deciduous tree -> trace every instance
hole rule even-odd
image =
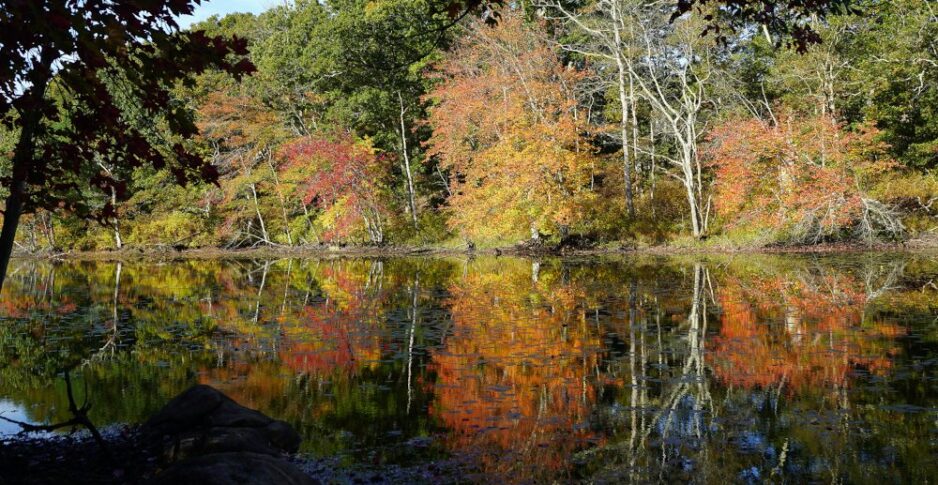
[[[296,171],[306,175],[297,182],[305,204],[314,204],[325,213],[320,218],[325,228],[322,238],[328,241],[346,239],[360,229],[365,229],[372,244],[384,243],[386,226],[389,215],[384,182],[386,174],[382,166],[386,164],[386,157],[376,152],[368,140],[356,141],[348,134],[337,134],[331,138],[322,136],[306,137],[295,140],[283,147],[281,154],[287,161],[283,169],[289,171]]]
[[[878,237],[898,237],[903,231],[903,226],[890,209],[867,195],[871,179],[894,167],[896,162],[886,155],[886,145],[876,140],[877,130],[865,126],[851,132],[828,116],[800,116],[789,113],[779,113],[776,123],[755,119],[732,120],[713,130],[706,156],[715,167],[717,209],[730,226],[744,225],[777,232],[777,237],[798,242],[814,242],[854,234],[868,241]]]
[[[2,186],[8,190],[0,239],[0,278],[5,274],[21,213],[40,207],[54,209],[62,208],[106,220],[113,214],[113,204],[109,201],[98,207],[89,204],[83,190],[89,187],[104,193],[122,195],[124,184],[95,167],[99,165],[134,167],[148,164],[171,169],[179,184],[216,177],[213,168],[184,143],[197,132],[186,109],[172,103],[169,90],[187,76],[215,66],[239,76],[254,69],[248,60],[235,61],[229,56],[246,54],[246,43],[237,39],[210,37],[199,31],[179,33],[175,17],[192,12],[200,0],[161,0],[142,2],[127,2],[112,0],[15,0],[0,6],[0,115],[5,128],[19,132],[9,171],[2,178]],[[176,137],[165,150],[159,146],[153,132],[144,128],[144,119],[149,126],[159,124]]]
[[[584,117],[578,115],[574,88],[581,75],[573,69],[562,65],[543,33],[525,24],[520,14],[507,11],[495,29],[478,22],[470,26],[469,33],[439,69],[441,84],[430,96],[436,103],[431,110],[429,122],[435,130],[428,144],[429,155],[438,157],[442,166],[451,172],[450,225],[468,238],[497,239],[529,232],[536,240],[542,230],[561,235],[581,220],[582,205],[590,198],[589,169],[591,150],[581,137],[581,130],[585,130]]]

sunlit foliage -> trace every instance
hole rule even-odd
[[[310,137],[292,141],[281,148],[281,156],[288,160],[283,169],[287,174],[285,178],[296,183],[304,205],[313,205],[323,211],[317,221],[323,228],[322,239],[326,241],[344,240],[364,227],[371,243],[383,243],[388,212],[387,195],[383,169],[387,162],[387,157],[377,153],[369,140],[355,140],[344,134],[338,134],[332,139],[324,137]]]
[[[509,236],[522,237],[540,232],[560,233],[583,221],[583,207],[589,200],[591,148],[580,136],[585,127],[584,113],[580,113],[574,89],[583,76],[571,67],[563,65],[546,37],[536,26],[526,24],[520,14],[510,13],[494,29],[478,23],[469,27],[470,32],[442,64],[437,75],[442,83],[430,96],[435,102],[428,121],[434,128],[427,155],[438,157],[451,174],[450,224],[469,239],[497,239]]]
[[[783,112],[775,120],[741,119],[730,121],[714,129],[711,135],[711,145],[707,155],[716,170],[716,207],[729,224],[777,231],[780,237],[802,242],[815,242],[843,236],[851,230],[868,240],[884,233],[889,236],[901,235],[903,228],[891,211],[868,195],[872,182],[897,165],[886,153],[886,146],[876,140],[877,132],[874,128],[861,127],[854,131],[848,130],[828,116],[805,117]]]
[[[199,179],[170,160],[177,138],[168,134],[164,117],[148,117],[138,104],[117,96],[124,117],[169,163],[133,167],[104,163],[83,171],[80,177],[108,182],[104,193],[82,184],[68,194],[57,193],[64,205],[24,215],[16,249],[26,252],[123,249],[290,247],[361,245],[503,247],[534,238],[544,244],[620,247],[666,244],[727,247],[848,242],[927,241],[938,228],[938,186],[936,182],[938,90],[935,9],[925,0],[851,2],[861,13],[820,7],[825,20],[809,25],[801,14],[781,20],[777,6],[760,13],[743,9],[736,20],[705,16],[721,2],[687,2],[692,14],[669,21],[675,6],[627,0],[572,5],[554,0],[504,5],[497,16],[455,18],[424,0],[291,2],[258,14],[235,14],[195,24],[209,36],[244,39],[256,73],[244,78],[216,68],[165,89],[167,108],[180,119],[193,117],[202,134],[178,147],[206,163],[200,169],[217,181],[177,187],[178,179]],[[10,173],[13,147],[20,133],[15,126],[0,131],[0,177]],[[812,31],[812,41],[787,47],[796,27]],[[285,156],[303,144],[331,154]],[[106,208],[103,228],[79,217]],[[701,29],[725,24],[738,29],[701,37]],[[757,17],[780,23],[750,25]]]

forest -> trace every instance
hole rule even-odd
[[[674,2],[529,0],[465,15],[429,14],[426,0],[296,0],[257,14],[233,14],[196,24],[189,30],[246,40],[246,49],[227,52],[228,62],[173,85],[167,105],[193,116],[198,135],[181,142],[171,120],[149,118],[146,110],[115,95],[123,116],[158,152],[201,155],[218,172],[213,181],[182,180],[174,165],[109,163],[106,157],[95,159],[90,174],[113,182],[106,191],[88,184],[58,194],[53,207],[38,207],[22,216],[15,246],[21,252],[101,251],[118,249],[385,246],[463,249],[499,247],[530,242],[612,248],[657,246],[739,248],[844,242],[858,244],[935,241],[938,219],[938,8],[929,0],[862,0],[852,8],[805,20],[810,42],[800,42],[755,21],[713,33],[707,2],[696,12],[675,15]],[[9,173],[18,132],[7,123],[0,133],[0,175]],[[249,76],[230,69],[247,60],[254,66]],[[95,123],[66,113],[59,123]],[[103,83],[118,91],[119,79]]]
[[[937,0],[2,0],[0,9],[0,483],[296,483],[927,483],[938,475],[938,15]]]

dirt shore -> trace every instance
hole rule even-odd
[[[828,253],[895,252],[938,250],[938,236],[912,240],[902,243],[855,244],[842,243],[790,246],[750,246],[728,247],[703,244],[699,246],[679,246],[665,245],[638,247],[631,246],[627,243],[609,244],[600,247],[582,248],[546,245],[532,247],[526,244],[515,246],[471,250],[430,246],[304,246],[284,247],[270,246],[238,249],[210,248],[175,249],[169,248],[127,248],[122,250],[45,252],[34,253],[22,252],[13,253],[15,258],[30,259],[77,260],[96,261],[143,260],[214,259],[224,258],[233,259],[318,258],[363,257],[367,258],[384,257],[493,255],[536,256],[580,256],[625,254],[668,255]]]

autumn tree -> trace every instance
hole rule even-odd
[[[797,242],[816,242],[851,235],[870,241],[878,237],[896,238],[903,234],[904,228],[891,209],[868,195],[871,180],[894,167],[896,163],[886,155],[887,146],[876,139],[877,131],[866,126],[852,131],[825,115],[801,116],[791,113],[779,113],[776,122],[753,119],[731,120],[714,129],[706,155],[716,170],[716,202],[718,211],[730,227],[745,226],[772,232],[779,238]]]
[[[561,235],[581,221],[581,208],[590,199],[589,178],[590,147],[581,138],[581,130],[585,130],[584,118],[578,111],[574,88],[580,77],[578,72],[561,64],[543,32],[535,26],[527,25],[518,12],[506,12],[496,28],[474,21],[468,28],[468,34],[440,66],[437,75],[442,83],[430,94],[435,104],[430,111],[429,123],[435,129],[428,143],[428,155],[438,157],[441,165],[450,172],[450,226],[467,237],[492,240],[527,233],[536,240],[542,231]]]
[[[274,210],[284,236],[283,241],[293,245],[289,229],[289,212],[277,172],[275,152],[280,144],[289,138],[289,134],[275,112],[264,106],[252,97],[241,95],[235,90],[232,94],[225,91],[213,92],[203,101],[198,113],[198,125],[202,131],[201,139],[210,147],[212,163],[221,174],[222,202],[228,206],[228,220],[226,225],[232,227],[232,237],[253,243],[275,244],[275,240],[271,230],[271,217],[265,214],[263,190],[269,188],[278,207]]]
[[[127,3],[113,0],[89,0],[82,2],[59,0],[6,2],[0,9],[0,111],[5,128],[19,132],[9,170],[2,178],[2,185],[8,192],[0,241],[0,278],[5,274],[21,214],[38,208],[65,209],[106,220],[113,214],[113,203],[109,201],[95,209],[81,190],[90,187],[107,195],[123,193],[123,183],[97,167],[134,167],[147,164],[170,169],[180,184],[216,177],[213,168],[183,143],[197,132],[187,111],[171,103],[169,90],[180,80],[214,66],[238,75],[254,69],[246,59],[233,64],[229,56],[246,54],[246,45],[237,39],[211,38],[200,32],[178,33],[177,16],[191,13],[198,0]],[[160,124],[177,138],[165,148],[159,147],[152,132],[144,127]]]
[[[383,166],[386,162],[386,157],[378,153],[368,140],[356,140],[348,134],[337,134],[331,137],[314,136],[297,139],[285,145],[281,151],[281,156],[286,159],[284,169],[298,186],[304,205],[314,205],[323,212],[317,219],[324,229],[321,238],[327,241],[347,239],[360,229],[365,230],[371,243],[380,244],[385,241],[386,226],[389,215]]]

